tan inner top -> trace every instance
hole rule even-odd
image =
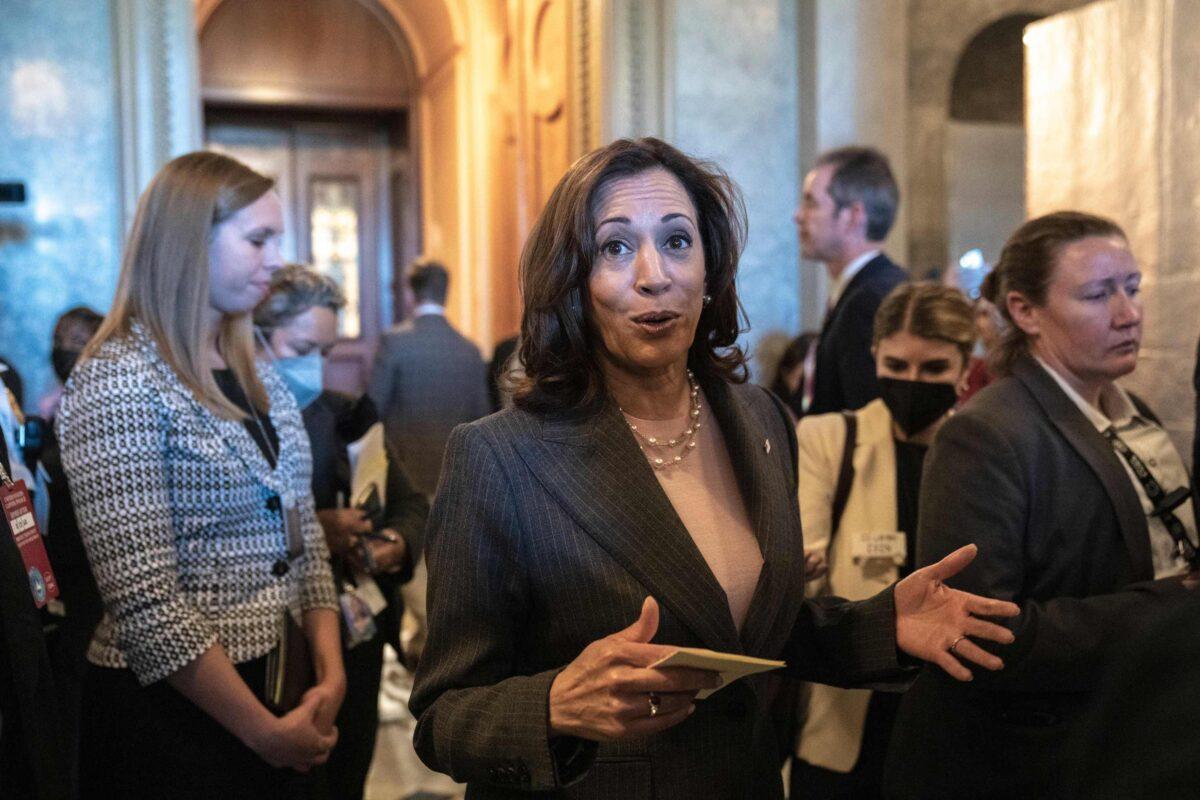
[[[758,582],[763,560],[737,484],[722,433],[708,409],[707,402],[701,393],[701,427],[697,434],[695,449],[680,462],[654,471],[665,493],[718,582],[725,591],[735,626],[740,631]],[[638,427],[638,433],[664,441],[677,437],[687,426],[687,416],[669,420],[642,420],[626,414],[627,419]],[[666,461],[681,453],[682,448],[652,447],[638,439],[650,458],[661,457]]]

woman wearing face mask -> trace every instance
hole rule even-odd
[[[374,750],[378,721],[378,699],[385,642],[391,642],[400,656],[399,629],[403,609],[397,589],[410,578],[420,554],[428,508],[424,496],[412,488],[397,459],[389,458],[382,516],[373,522],[362,509],[351,507],[351,474],[348,445],[362,437],[379,420],[373,404],[365,395],[357,400],[322,387],[323,360],[337,340],[337,314],[346,301],[334,281],[307,267],[288,264],[272,276],[269,296],[255,309],[254,320],[260,332],[260,342],[297,400],[310,441],[313,460],[312,489],[317,513],[333,558],[334,574],[343,607],[343,652],[347,681],[346,697],[336,722],[341,738],[323,772],[326,797],[347,800],[361,797]],[[389,604],[376,614],[368,609],[374,586]],[[357,618],[356,630],[348,627]]]
[[[817,590],[855,600],[868,597],[913,571],[922,462],[927,448],[965,388],[966,365],[974,342],[973,310],[958,290],[931,282],[902,284],[885,298],[874,319],[873,350],[882,397],[857,411],[804,417],[798,426],[801,524],[806,536],[808,561],[828,560],[827,579]],[[792,798],[881,798],[883,763],[900,695],[812,685],[792,771]]]
[[[250,313],[266,294],[270,277],[281,265],[282,207],[271,180],[222,154],[199,152],[176,157],[153,178],[138,203],[111,311],[76,363],[57,418],[63,460],[81,533],[105,609],[89,646],[80,755],[81,796],[136,798],[289,798],[309,795],[308,769],[326,760],[338,737],[333,724],[345,692],[337,608],[327,549],[313,510],[308,445],[295,401],[271,364],[255,358]]]

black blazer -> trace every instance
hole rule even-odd
[[[1067,741],[1079,732],[1104,670],[1129,632],[1154,613],[1189,594],[1177,580],[1154,581],[1147,523],[1136,490],[1111,446],[1038,363],[1026,355],[1015,366],[1013,374],[986,388],[941,428],[927,457],[921,496],[917,562],[928,565],[960,546],[975,541],[980,549],[976,562],[950,582],[960,589],[1019,603],[1023,613],[1011,624],[1017,641],[1000,652],[1006,667],[996,674],[976,669],[973,683],[957,683],[929,668],[922,673],[903,700],[891,742],[885,783],[892,797],[1059,797]]]
[[[782,789],[768,712],[771,701],[765,676],[741,680],[700,703],[691,718],[658,736],[603,745],[570,738],[548,741],[547,694],[556,674],[589,644],[632,623],[648,593],[661,603],[661,625],[654,641],[786,659],[797,674],[842,685],[899,678],[891,591],[859,604],[832,598],[805,603],[802,548],[794,480],[794,431],[780,405],[761,387],[716,382],[702,387],[722,431],[764,559],[763,573],[739,637],[721,588],[666,497],[618,410],[611,406],[595,416],[538,416],[513,408],[457,429],[451,438],[428,533],[429,637],[412,696],[417,752],[428,765],[468,783],[468,798],[518,798],[535,789],[555,798],[781,798]]]
[[[375,407],[367,396],[356,398],[326,389],[302,411],[302,418],[310,440],[313,465],[312,491],[316,510],[338,508],[339,493],[344,502],[351,503],[351,471],[348,446],[363,436],[379,421]],[[378,623],[386,641],[392,645],[403,664],[405,658],[400,643],[400,630],[404,607],[399,588],[412,578],[414,567],[421,557],[428,506],[425,497],[412,486],[399,459],[390,451],[387,458],[386,487],[381,487],[386,499],[380,526],[392,529],[404,538],[407,548],[407,560],[401,571],[373,576],[389,603],[379,616]],[[342,559],[334,557],[332,561],[335,579],[340,581],[348,568]]]
[[[36,800],[64,799],[70,796],[70,789],[66,742],[53,681],[51,665],[43,637],[41,618],[34,604],[21,557],[6,521],[0,516],[0,796]],[[0,435],[0,462],[8,466],[7,451]]]
[[[850,281],[824,320],[819,339],[814,370],[813,401],[807,413],[816,414],[858,409],[880,396],[875,373],[875,363],[870,353],[875,315],[884,297],[909,277],[905,271],[881,253],[865,265]]]

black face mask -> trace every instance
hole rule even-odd
[[[65,383],[81,352],[58,347],[53,347],[51,354],[51,361],[54,372],[61,382]]]
[[[882,398],[897,423],[907,436],[911,436],[924,430],[955,406],[957,399],[956,387],[951,384],[904,380],[880,377],[878,381]]]

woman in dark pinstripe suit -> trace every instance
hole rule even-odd
[[[795,437],[788,415],[766,390],[744,384],[744,358],[739,348],[735,273],[745,231],[742,201],[726,175],[654,139],[617,142],[576,162],[554,191],[523,252],[521,268],[524,307],[520,353],[526,376],[515,392],[516,407],[456,430],[449,443],[428,533],[429,637],[412,700],[418,752],[428,764],[468,783],[469,797],[647,798],[782,797],[764,678],[744,679],[697,703],[696,691],[716,684],[712,673],[650,666],[680,644],[786,660],[795,675],[842,686],[904,683],[903,655],[933,661],[958,678],[970,678],[965,661],[996,670],[1001,661],[973,645],[965,635],[1009,642],[1008,630],[974,615],[1011,616],[1013,606],[947,589],[940,583],[972,560],[971,546],[864,602],[804,601],[803,555],[795,491]]]

